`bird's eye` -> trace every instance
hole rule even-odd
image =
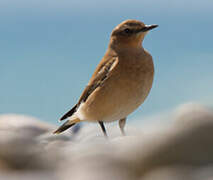
[[[130,33],[130,29],[126,28],[125,30],[124,28],[125,33]]]

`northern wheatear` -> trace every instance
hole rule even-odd
[[[144,101],[148,95],[152,86],[154,74],[154,67],[152,57],[142,46],[142,42],[148,31],[159,26],[157,25],[146,25],[142,22],[135,20],[126,20],[117,26],[112,32],[109,45],[105,55],[104,56],[97,67],[94,73],[76,105],[59,120],[69,119],[65,123],[58,128],[54,133],[59,134],[77,123],[82,121],[97,122],[99,123],[105,136],[107,135],[104,125],[104,122],[111,122],[119,119],[119,127],[124,135],[124,128],[126,121],[126,117],[140,106]]]

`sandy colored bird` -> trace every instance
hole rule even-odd
[[[58,128],[54,133],[59,134],[77,123],[84,121],[95,122],[99,123],[105,136],[107,136],[106,130],[103,122],[110,122],[119,120],[119,126],[123,134],[125,134],[124,129],[126,121],[126,117],[140,106],[144,101],[148,95],[152,86],[154,74],[154,67],[152,57],[142,46],[142,42],[148,31],[157,27],[159,25],[145,25],[144,23],[137,20],[126,20],[120,24],[112,31],[108,48],[104,56],[97,67],[88,84],[82,94],[77,104],[59,120],[69,119],[65,123]]]

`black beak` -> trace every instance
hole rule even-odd
[[[145,27],[140,30],[143,32],[145,32],[155,28],[159,26],[157,25],[146,25]]]

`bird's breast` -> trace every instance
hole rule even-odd
[[[85,103],[83,109],[82,107],[83,112],[87,118],[85,120],[94,121],[98,120],[107,121],[112,121],[120,119],[125,117],[139,107],[147,97],[152,86],[154,72],[154,68],[152,60],[147,58],[140,61],[140,59],[130,59],[126,61],[120,61],[113,71],[110,77],[106,79],[102,86],[96,89],[94,93],[88,99]]]
[[[120,83],[122,88],[120,91],[124,91],[125,97],[126,97],[128,102],[130,102],[126,104],[133,107],[129,109],[132,109],[137,108],[145,99],[149,93],[150,90],[152,86],[154,73],[154,66],[152,60],[153,59],[137,59],[129,62],[123,65],[126,68],[121,68],[122,73],[119,74],[124,77],[119,78],[121,79]]]

